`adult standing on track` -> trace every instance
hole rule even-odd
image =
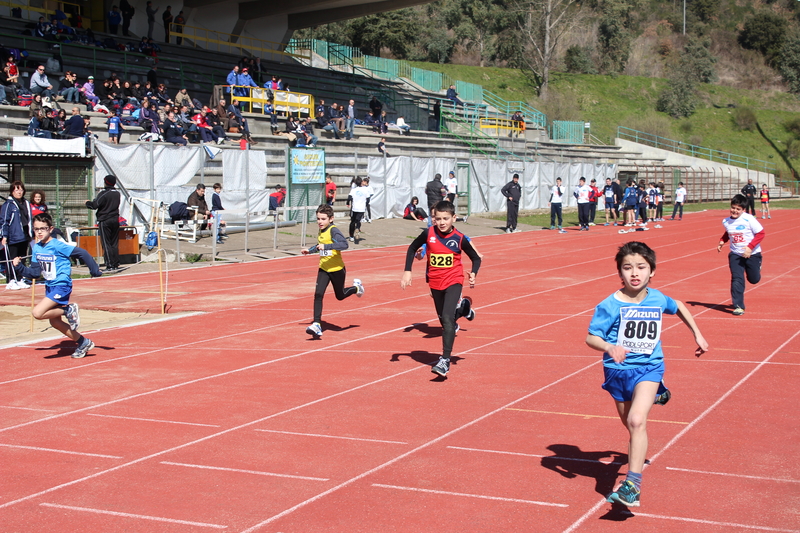
[[[434,179],[426,184],[425,192],[427,199],[429,218],[429,226],[432,225],[433,209],[436,205],[444,199],[446,195],[446,188],[443,184],[441,174],[437,173],[434,177]]]
[[[590,187],[586,185],[586,181],[584,177],[579,178],[579,183],[572,195],[577,199],[580,231],[589,231],[590,201],[590,196],[592,195],[592,191]]]
[[[517,223],[520,199],[521,199],[521,187],[519,184],[519,174],[515,173],[512,178],[512,181],[506,184],[501,190],[501,194],[506,197],[507,203],[507,216],[506,233],[517,232]]]
[[[749,178],[747,184],[741,189],[741,193],[746,197],[747,201],[745,212],[754,216],[756,216],[755,205],[754,203],[757,190],[753,182],[752,178]]]
[[[119,209],[121,197],[119,192],[114,189],[118,179],[113,175],[107,175],[104,179],[105,188],[99,193],[93,201],[87,201],[85,204],[88,209],[96,210],[97,224],[103,246],[105,265],[105,272],[116,272],[119,268],[119,258],[118,245],[120,224],[119,219],[120,214]]]
[[[28,245],[32,238],[32,223],[33,217],[30,203],[25,199],[26,188],[21,181],[13,181],[9,188],[9,197],[0,208],[0,242],[4,259],[3,267],[6,273],[7,284],[6,288],[14,290],[28,288],[28,285],[17,279],[12,272],[12,266],[8,262],[17,257],[23,257],[27,255]]]

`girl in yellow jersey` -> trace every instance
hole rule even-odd
[[[360,297],[364,294],[364,288],[360,279],[353,279],[354,286],[345,288],[346,271],[340,251],[348,249],[347,239],[333,223],[334,214],[332,206],[327,205],[320,205],[316,212],[317,223],[319,228],[318,244],[307,249],[300,250],[304,254],[318,253],[320,257],[314,300],[314,321],[305,331],[318,338],[322,336],[321,318],[323,297],[329,283],[332,283],[337,300],[342,300],[354,294]]]

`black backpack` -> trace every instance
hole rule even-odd
[[[190,212],[188,208],[188,204],[184,202],[176,201],[169,206],[169,214],[171,218],[173,223],[174,223],[180,220],[187,220],[191,218]]]

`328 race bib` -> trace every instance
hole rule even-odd
[[[430,266],[440,268],[448,268],[453,266],[454,262],[454,258],[453,254],[430,254]]]
[[[620,322],[617,340],[617,344],[635,353],[646,354],[652,354],[659,342],[662,326],[662,310],[658,307],[622,307],[620,311]]]

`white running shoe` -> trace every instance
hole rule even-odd
[[[354,279],[353,282],[354,286],[358,289],[356,294],[358,298],[362,297],[365,291],[365,289],[361,280],[359,279]]]
[[[315,322],[311,324],[311,325],[307,327],[306,332],[317,337],[321,337],[323,333],[322,330],[321,325],[317,322]]]
[[[6,290],[20,290],[24,288],[22,283],[16,280],[10,280],[6,285]]]
[[[79,306],[75,303],[70,303],[64,310],[65,316],[69,324],[71,330],[73,331],[77,330],[80,324]]]

